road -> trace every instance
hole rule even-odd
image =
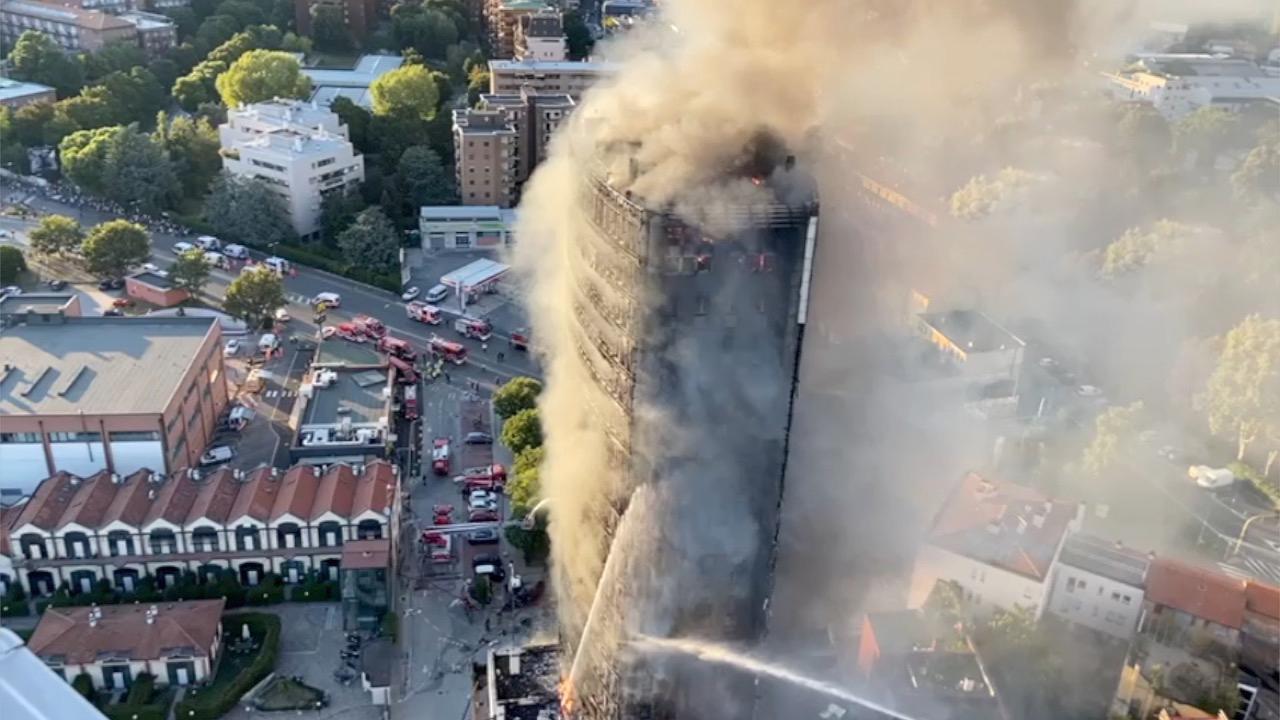
[[[285,277],[284,283],[289,312],[296,318],[311,318],[312,309],[308,299],[323,291],[336,292],[342,296],[342,307],[327,314],[329,324],[342,322],[360,314],[367,314],[382,320],[395,336],[407,339],[421,348],[433,334],[468,345],[470,370],[491,374],[494,380],[504,380],[517,375],[539,376],[539,370],[530,354],[508,348],[509,334],[514,328],[497,325],[507,314],[495,314],[494,336],[487,345],[463,338],[451,329],[451,319],[461,314],[456,309],[442,308],[449,319],[445,324],[433,327],[411,320],[404,314],[404,304],[395,294],[325,272],[299,265],[296,274]],[[112,219],[110,215],[87,209],[81,209],[32,195],[26,202],[29,206],[46,213],[56,213],[78,218],[85,226]],[[152,232],[152,262],[164,269],[176,259],[171,246],[181,238]],[[233,277],[231,272],[215,269],[205,290],[207,298],[215,301],[223,296]],[[11,243],[26,246],[25,234],[36,222],[4,216],[0,220],[0,227],[14,233]],[[259,261],[265,257],[265,253],[251,251],[252,258]]]

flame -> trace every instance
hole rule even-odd
[[[566,675],[562,679],[558,685],[558,690],[560,698],[561,714],[563,718],[571,718],[576,706],[576,693],[570,677]]]

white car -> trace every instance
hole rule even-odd
[[[331,292],[321,292],[314,296],[310,301],[311,306],[318,305],[322,303],[326,305],[330,308],[336,308],[341,306],[342,297],[337,293]]]
[[[18,286],[6,286],[0,289],[0,298],[16,295],[21,295],[23,292],[22,288]]]
[[[206,466],[223,463],[232,459],[235,455],[234,449],[228,446],[218,446],[211,448],[201,455],[200,462],[201,466]]]
[[[1087,385],[1080,385],[1076,393],[1082,397],[1094,397],[1094,398],[1102,396],[1102,391],[1099,387],[1085,384]]]
[[[248,249],[241,245],[235,244],[229,244],[223,248],[222,253],[228,257],[239,259],[245,259],[249,257],[249,253]]]
[[[216,237],[204,235],[197,238],[195,244],[202,249],[208,251],[219,251],[221,248],[221,241]]]
[[[449,292],[449,288],[442,284],[437,284],[428,290],[425,297],[426,300],[431,303],[438,303],[447,298]]]
[[[402,293],[401,297],[402,301],[408,302],[414,300],[420,295],[421,291],[419,287],[415,286],[407,289]]]
[[[281,307],[276,310],[274,314],[274,318],[276,322],[285,323],[290,321],[291,317],[286,308]]]
[[[225,357],[232,357],[239,354],[241,347],[241,341],[238,339],[229,339],[225,344],[223,353]]]
[[[195,249],[195,246],[190,243],[180,241],[175,243],[172,247],[172,252],[176,255],[181,255],[191,250]]]
[[[149,263],[143,263],[140,267],[141,271],[154,274],[161,274],[165,272],[156,264],[148,262]]]
[[[474,490],[469,495],[469,506],[471,510],[492,510],[497,508],[498,502],[498,498],[497,494],[484,490]]]

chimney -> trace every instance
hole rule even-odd
[[[156,497],[156,492],[154,489],[150,489],[149,491],[148,489],[148,500],[150,500],[154,501]]]
[[[121,476],[116,473],[112,473],[110,477],[112,484],[117,485],[121,485]]]

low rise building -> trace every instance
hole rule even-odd
[[[143,578],[152,577],[159,588],[169,587],[189,571],[202,581],[216,580],[222,572],[233,571],[244,585],[257,585],[270,572],[293,584],[313,573],[338,581],[343,544],[353,540],[396,538],[392,521],[399,503],[398,472],[390,463],[378,461],[364,465],[296,466],[286,471],[265,467],[247,472],[223,468],[204,475],[194,470],[168,475],[141,470],[126,477],[104,472],[84,478],[63,473],[45,480],[19,509],[7,532],[16,581],[34,596],[49,596],[64,583],[72,593],[89,592],[103,579],[121,591],[132,592]]]
[[[490,648],[483,666],[477,664],[474,683],[473,717],[506,718],[510,720],[533,720],[558,717],[561,710],[560,682],[561,666],[561,650],[558,644],[539,644],[520,647]]]
[[[82,313],[79,293],[67,293],[51,292],[49,293],[28,293],[8,295],[0,299],[0,327],[8,328],[12,325],[26,322],[29,314],[33,312],[37,315],[55,315],[60,314],[64,317],[79,317]],[[38,316],[34,322],[44,322]]]
[[[63,49],[70,52],[95,52],[112,43],[136,43],[138,28],[132,22],[98,10],[86,10],[79,7],[29,0],[3,0],[0,4],[0,41],[11,47],[24,32],[33,31],[45,34]]]
[[[159,605],[116,605],[84,607],[52,607],[44,611],[28,645],[54,672],[70,681],[82,673],[88,675],[95,689],[106,691],[126,691],[141,674],[150,674],[158,686],[187,686],[203,682],[213,676],[222,647],[222,616],[226,600],[221,598]]]
[[[328,68],[304,67],[301,72],[312,80],[313,90],[310,100],[312,104],[326,109],[339,97],[347,98],[357,105],[366,109],[372,109],[372,101],[368,89],[378,78],[403,64],[404,58],[398,55],[371,54],[361,56],[353,68],[347,70]]]
[[[14,109],[30,104],[41,102],[53,102],[57,99],[54,88],[36,83],[23,82],[5,78],[0,78],[0,107],[8,107]]]
[[[394,394],[394,381],[386,366],[320,366],[313,369],[300,389],[299,400],[295,408],[297,432],[289,454],[295,462],[323,463],[344,462],[358,463],[385,456],[392,441],[390,424]],[[321,343],[325,345],[345,342],[340,339]]]
[[[151,272],[140,272],[125,278],[125,292],[128,297],[162,308],[174,307],[190,299],[190,293],[184,289],[175,286],[166,274]]]
[[[1085,534],[1072,534],[1063,545],[1049,598],[1048,611],[1063,620],[1127,641],[1133,636],[1143,607],[1147,569],[1150,558],[1147,554]]]
[[[453,129],[455,153],[455,177],[462,205],[496,205],[502,208],[511,207],[515,202],[519,160],[518,155],[519,133],[503,110],[457,109],[453,111]]]
[[[1238,110],[1255,103],[1275,102],[1272,98],[1280,97],[1280,76],[1269,73],[1253,61],[1237,57],[1196,54],[1153,54],[1139,59],[1123,72],[1104,74],[1113,99],[1122,102],[1137,102],[1149,104],[1170,121],[1175,121],[1203,107],[1221,107]]]
[[[119,15],[137,8],[138,4],[135,0],[57,0],[58,4],[88,10],[99,11],[114,15]]]
[[[137,41],[140,47],[151,57],[156,57],[164,54],[177,45],[177,27],[175,22],[167,16],[155,13],[134,11],[120,14],[120,18],[134,24],[137,29]]]
[[[377,538],[351,541],[344,544],[340,567],[343,626],[346,631],[374,631],[380,624],[390,605],[391,590],[389,580],[392,567],[391,543],[389,538]]]
[[[567,43],[564,31],[562,15],[559,10],[547,8],[530,14],[524,14],[519,17],[515,28],[513,57],[517,60],[552,62],[566,61],[567,55]]]
[[[981,312],[969,310],[953,310],[939,313],[922,313],[917,316],[917,328],[920,335],[931,344],[934,355],[929,359],[935,362],[942,372],[975,389],[986,389],[985,395],[989,396],[999,388],[1001,395],[1017,395],[1025,349],[1025,342]]]
[[[520,19],[526,16],[550,11],[548,4],[543,0],[496,0],[489,4],[488,26],[490,45],[496,58],[512,58],[515,53],[515,41]]]
[[[288,211],[295,231],[302,237],[313,237],[319,233],[322,200],[329,195],[355,192],[364,178],[364,161],[347,138],[347,131],[335,113],[308,103],[278,99],[228,111],[228,121],[218,127],[224,169],[235,175],[259,180],[278,196]]]
[[[616,74],[619,66],[615,63],[590,61],[578,62],[569,61],[557,62],[530,60],[490,60],[488,64],[490,73],[490,94],[517,94],[526,86],[544,94],[567,94],[576,101],[593,85]]]
[[[0,691],[0,707],[5,708],[5,720],[105,720],[105,716],[63,678],[57,675],[23,643],[22,638],[8,628],[0,628]]]
[[[3,416],[3,430],[0,434],[0,485],[29,494],[41,480],[62,471],[86,477],[103,470],[124,475],[148,467],[164,473],[195,465],[213,436],[217,418],[228,401],[219,324],[212,318],[180,317],[74,317],[59,311],[37,311],[6,317],[8,325],[0,336],[0,356],[5,364],[0,375],[0,412]]]
[[[490,249],[508,246],[512,243],[516,214],[516,210],[500,208],[495,206],[428,206],[420,208],[419,229],[423,250],[459,250]]]
[[[996,609],[1029,608],[1038,619],[1045,612],[1059,554],[1069,532],[1078,528],[1082,507],[1076,503],[1053,500],[1034,490],[1010,483],[993,481],[973,472],[965,475],[934,517],[926,543],[918,553],[912,577],[910,606],[919,607],[938,581],[952,581],[962,588],[966,604],[977,618],[988,616]]]

